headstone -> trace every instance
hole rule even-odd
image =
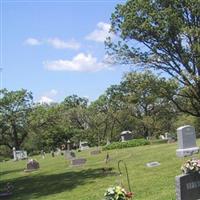
[[[120,135],[121,137],[121,141],[124,142],[130,140],[134,139],[133,138],[131,131],[123,131],[123,133],[122,131]]]
[[[30,159],[27,164],[27,168],[23,171],[27,172],[32,171],[39,169],[39,167],[40,167],[38,162],[36,160]]]
[[[80,150],[84,150],[89,149],[89,147],[88,142],[84,141],[82,142],[80,142],[79,146]]]
[[[160,165],[160,163],[158,162],[149,162],[151,163],[147,163],[146,166],[149,167],[155,167]]]
[[[87,160],[84,158],[77,158],[79,159],[75,159],[71,160],[71,164],[74,166],[79,166],[85,164]]]
[[[40,152],[43,159],[44,159],[46,154],[45,154],[44,150],[40,150],[42,151]]]
[[[66,150],[65,153],[65,155],[66,159],[70,160],[75,159],[76,155],[75,152]]]
[[[91,155],[97,155],[101,153],[101,150],[93,150],[92,152],[91,150]]]
[[[180,127],[177,130],[178,145],[179,149],[176,150],[176,153],[178,157],[180,157],[189,156],[199,152],[199,147],[196,146],[196,138],[195,131],[194,127],[190,126],[191,125],[188,125]]]
[[[27,151],[20,150],[16,150],[14,146],[13,148],[13,155],[14,161],[26,159],[28,158],[27,155]]]
[[[171,139],[171,134],[167,132],[165,134],[165,139]]]
[[[67,142],[67,150],[70,151],[71,149],[71,141],[69,139]]]
[[[166,140],[165,136],[164,135],[160,135],[159,138],[162,140]]]
[[[107,164],[110,160],[110,158],[109,153],[106,154],[105,163]]]
[[[0,197],[10,197],[8,196],[12,195],[13,189],[14,188],[12,184],[8,182],[6,185],[6,186],[2,192],[0,192]]]
[[[190,173],[192,174],[187,174],[178,176],[175,178],[176,184],[176,200],[199,200],[200,198],[200,173]]]

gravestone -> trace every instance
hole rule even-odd
[[[87,160],[84,158],[79,158],[71,160],[71,164],[74,166],[79,166],[85,164]]]
[[[106,165],[110,160],[110,156],[108,152],[106,155],[105,161]]]
[[[122,131],[120,135],[121,137],[121,141],[124,142],[130,140],[134,139],[133,138],[131,131],[123,131],[123,133]]]
[[[21,150],[16,150],[14,146],[13,148],[13,155],[14,161],[26,159],[28,158],[27,155],[27,151]]]
[[[101,153],[101,150],[93,150],[95,151],[91,151],[91,155],[97,155]]]
[[[13,188],[14,188],[12,184],[8,182],[4,188],[2,192],[0,192],[0,197],[8,197],[12,195],[13,193]]]
[[[146,164],[147,167],[155,167],[160,165],[160,163],[156,161],[155,162],[151,162]]]
[[[180,157],[189,156],[199,152],[199,147],[196,146],[196,136],[194,127],[190,126],[191,125],[187,125],[185,126],[179,127],[177,130],[178,145],[179,149],[176,150],[176,153],[178,157]]]
[[[71,160],[75,158],[76,156],[75,152],[66,150],[65,153],[65,155],[66,159]]]
[[[199,200],[200,198],[200,174],[198,173],[192,173],[190,174],[186,174],[178,176],[177,175],[175,179],[176,183],[176,200]]]
[[[39,167],[40,167],[38,162],[35,160],[32,159],[28,161],[27,166],[27,168],[23,171],[28,172],[33,171],[39,169]]]
[[[80,150],[85,150],[89,149],[89,147],[88,142],[85,141],[81,142],[81,140],[79,146]]]

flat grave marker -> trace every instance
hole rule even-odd
[[[86,163],[87,159],[83,158],[79,158],[71,160],[72,167],[73,166],[80,166]]]
[[[152,162],[146,163],[147,168],[148,167],[155,167],[160,165],[160,163],[156,161],[154,162]]]

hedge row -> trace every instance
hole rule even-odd
[[[144,139],[135,139],[133,140],[132,140],[124,142],[114,142],[104,147],[103,146],[103,150],[119,149],[131,147],[141,146],[145,145],[149,145],[151,143],[148,140]]]

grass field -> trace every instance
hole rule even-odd
[[[181,174],[180,167],[187,158],[181,159],[176,157],[176,153],[177,143],[172,144],[157,144],[125,149],[108,151],[111,159],[108,166],[114,168],[113,173],[107,174],[102,172],[101,168],[106,166],[104,159],[106,156],[106,151],[98,155],[92,156],[90,154],[90,150],[82,152],[76,153],[77,157],[82,157],[87,158],[87,162],[84,166],[74,167],[70,166],[68,161],[64,160],[64,156],[55,156],[53,159],[49,154],[43,160],[40,156],[32,157],[39,161],[40,165],[40,170],[30,173],[22,172],[26,165],[26,161],[20,161],[16,162],[10,161],[0,163],[0,188],[2,189],[8,181],[14,185],[14,194],[8,199],[15,200],[89,200],[102,200],[105,191],[109,186],[116,185],[122,182],[124,187],[128,189],[125,173],[120,177],[118,173],[117,162],[121,159],[126,162],[129,173],[132,191],[135,193],[134,200],[175,200],[175,176]],[[157,161],[161,163],[161,165],[153,168],[146,168],[146,162]],[[200,146],[200,140],[197,140],[198,146]],[[193,156],[199,158],[200,154]],[[121,170],[125,172],[125,168]]]

